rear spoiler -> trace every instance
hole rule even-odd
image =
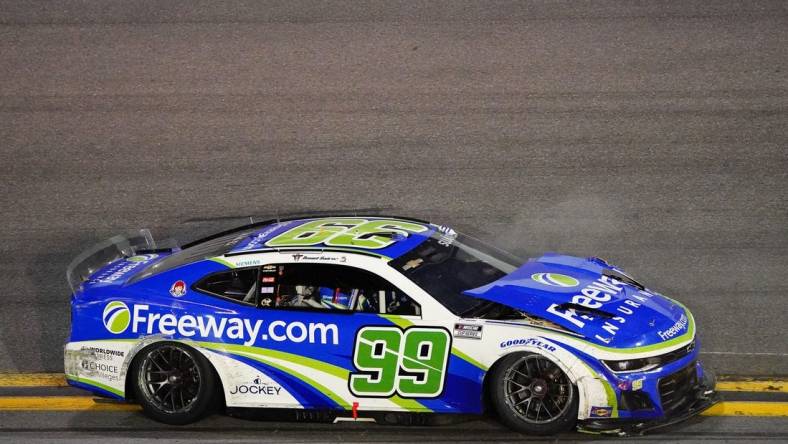
[[[73,293],[76,292],[89,277],[98,270],[119,259],[132,257],[137,255],[161,252],[171,252],[178,248],[177,243],[173,238],[157,243],[148,229],[141,229],[126,235],[118,235],[97,244],[78,255],[69,265],[66,272],[66,277]]]

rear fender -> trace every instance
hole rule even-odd
[[[188,340],[177,340],[159,335],[155,335],[145,337],[136,343],[129,352],[123,364],[122,372],[124,383],[124,394],[126,399],[133,399],[134,394],[130,371],[135,358],[142,350],[151,345],[161,342],[170,342],[179,343],[189,347],[199,353],[208,360],[217,376],[223,392],[224,388],[228,386],[228,379],[227,375],[231,375],[226,367],[224,360],[218,359],[216,354],[198,345],[196,342]]]

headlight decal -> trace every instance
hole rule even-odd
[[[692,353],[695,347],[695,342],[694,340],[687,345],[678,349],[661,355],[650,357],[637,359],[623,360],[603,360],[603,363],[612,371],[616,373],[625,373],[649,371],[682,358]]]

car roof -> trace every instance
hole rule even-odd
[[[235,255],[255,252],[289,250],[310,251],[345,251],[378,256],[391,259],[397,258],[415,248],[441,228],[422,220],[397,216],[354,216],[323,216],[273,220],[243,227],[216,235],[226,235],[236,231],[245,235],[236,241],[224,255]],[[313,241],[321,239],[325,237],[325,241]]]
[[[395,259],[412,250],[438,232],[454,232],[448,228],[417,219],[389,216],[354,216],[326,216],[268,220],[235,228],[192,242],[139,272],[128,280],[127,284],[133,284],[152,276],[183,266],[207,260],[216,260],[223,257],[265,252],[290,251],[339,251],[373,256],[388,260]],[[318,238],[326,241],[312,242]],[[311,234],[316,236],[305,241]],[[340,242],[339,237],[345,238]]]

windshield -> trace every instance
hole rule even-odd
[[[464,291],[486,285],[512,272],[520,266],[524,261],[518,257],[466,235],[460,234],[450,229],[441,229],[413,250],[391,262],[392,266],[409,278],[455,314],[461,315],[487,302],[464,294]]]

